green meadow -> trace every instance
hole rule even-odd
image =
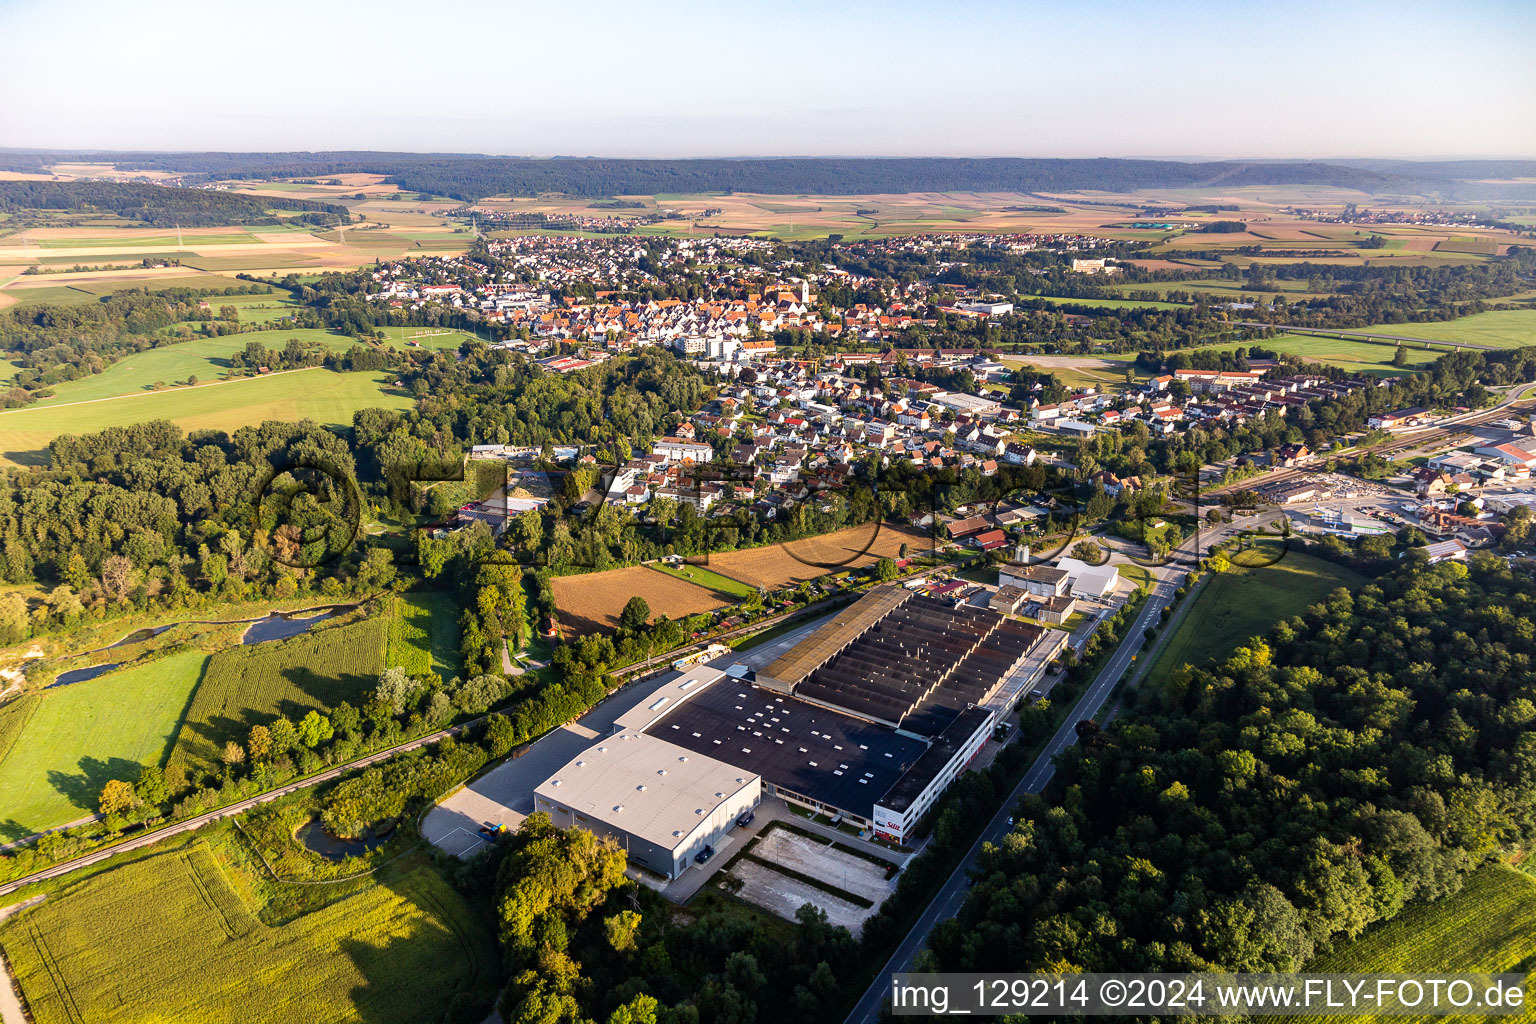
[[[101,788],[111,779],[136,780],[142,764],[163,765],[208,658],[202,651],[184,651],[138,666],[33,694],[0,708],[0,736],[12,731],[9,749],[0,760],[0,840],[12,839],[95,813]]]

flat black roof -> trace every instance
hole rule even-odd
[[[924,754],[884,795],[880,802],[882,806],[898,813],[905,812],[946,766],[967,740],[990,719],[991,712],[982,708],[970,708],[959,713],[935,739]]]
[[[647,729],[649,734],[762,776],[766,781],[835,808],[871,818],[873,807],[926,753],[928,744],[883,726],[727,677],[686,701]]]

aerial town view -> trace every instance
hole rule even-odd
[[[0,1024],[873,1024],[908,1017],[1158,1020],[1174,1016],[1481,1020],[1526,1014],[1536,943],[1536,6],[1525,3],[1053,4],[565,5],[155,2],[0,0],[0,534]]]

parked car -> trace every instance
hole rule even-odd
[[[746,827],[752,824],[755,819],[755,812],[748,810],[739,816],[736,820],[736,825],[740,827]]]
[[[707,862],[713,856],[714,852],[713,847],[707,845],[695,855],[695,862],[701,865]]]

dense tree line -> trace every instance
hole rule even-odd
[[[1523,610],[1536,596],[1536,580],[1496,559],[1478,557],[1470,567],[1455,563],[1405,568],[1353,593],[1343,589],[1217,665],[1178,671],[1165,685],[1141,692],[1139,708],[1101,731],[1089,725],[1044,795],[1027,799],[1018,825],[1002,843],[986,848],[983,878],[959,915],[936,930],[934,962],[950,970],[1297,971],[1313,956],[1415,902],[1451,894],[1478,865],[1530,845],[1536,793],[1536,634]]]
[[[212,308],[218,296],[272,293],[271,285],[251,284],[219,289],[169,289],[156,292],[134,289],[114,293],[100,302],[81,304],[38,304],[0,310],[0,350],[19,367],[4,404],[15,406],[31,402],[35,393],[58,383],[98,373],[125,355],[186,340],[192,332],[177,337],[165,332],[171,326],[198,323],[205,334],[222,334],[226,324],[238,332],[238,319],[230,308],[221,312]],[[208,300],[210,308],[202,308],[200,302]]]
[[[32,210],[80,212],[109,212],[125,219],[163,228],[241,225],[268,225],[282,222],[267,211],[273,206],[325,215],[327,225],[351,222],[348,208],[336,204],[286,198],[266,198],[220,190],[171,187],[128,182],[0,180],[0,212],[14,215]]]
[[[48,467],[17,470],[0,479],[0,578],[11,583],[40,581],[52,589],[34,616],[36,629],[73,624],[84,613],[102,614],[129,606],[182,608],[208,600],[237,600],[315,592],[330,596],[379,586],[390,553],[374,545],[354,543],[357,502],[345,482],[355,471],[350,448],[339,435],[307,421],[242,428],[231,435],[205,430],[187,436],[167,421],[155,421],[86,435],[62,435],[50,442]]]

